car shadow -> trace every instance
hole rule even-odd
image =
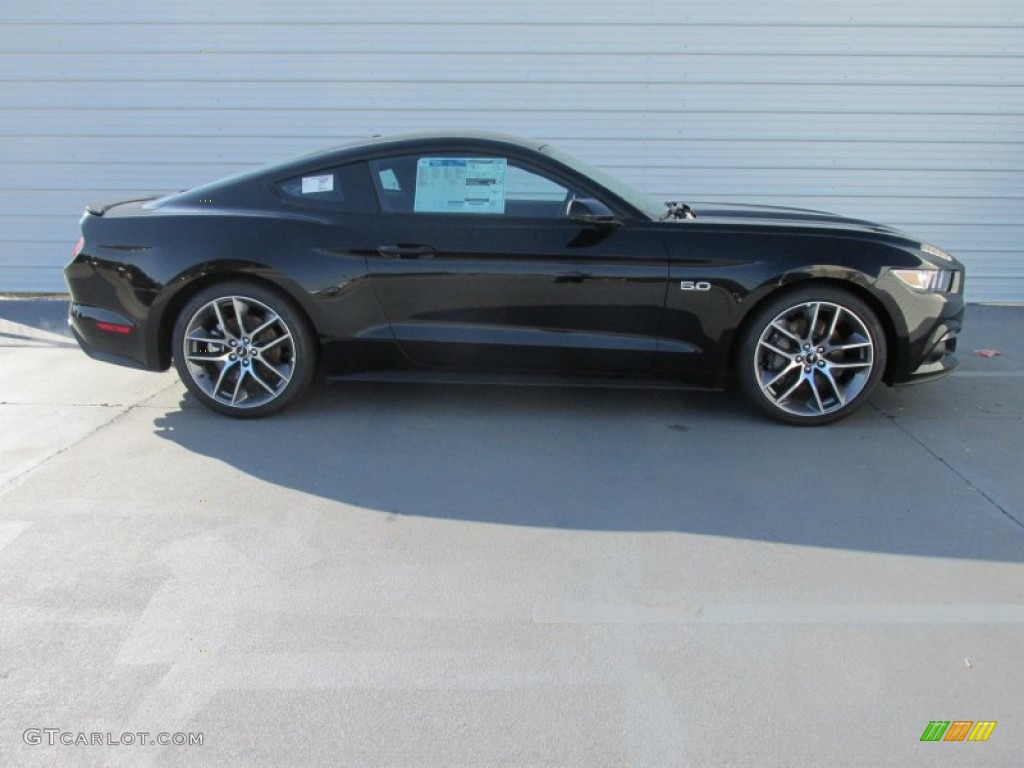
[[[67,300],[19,300],[0,300],[0,347],[30,345],[63,348],[78,348],[67,325],[68,305]]]
[[[341,383],[322,386],[281,415],[257,421],[237,421],[210,413],[187,396],[177,409],[155,419],[156,434],[193,452],[213,457],[264,481],[381,513],[504,525],[603,531],[670,532],[872,552],[1008,561],[1024,560],[1019,529],[880,409],[869,405],[843,422],[819,429],[785,427],[761,419],[728,394],[701,392]]]

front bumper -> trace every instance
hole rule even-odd
[[[941,321],[931,333],[925,346],[925,353],[922,362],[911,372],[906,380],[898,383],[902,385],[923,382],[943,377],[951,373],[961,364],[955,353],[957,346],[958,335],[961,328],[962,316],[962,310],[958,318]]]
[[[958,335],[962,326],[965,306],[962,293],[962,273],[956,284],[957,290],[950,293],[933,293],[911,290],[890,274],[883,276],[876,286],[890,307],[894,328],[891,368],[886,380],[888,384],[898,385],[922,382],[948,375],[960,365],[956,353]]]

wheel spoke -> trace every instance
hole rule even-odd
[[[835,394],[840,406],[845,405],[845,397],[830,370],[825,370],[823,374],[830,385]]]
[[[868,367],[872,365],[872,361],[855,361],[857,362],[835,363],[831,363],[829,366],[830,369],[852,369]]]
[[[261,354],[265,353],[269,349],[282,342],[291,339],[291,334],[287,334],[278,337],[263,345],[253,345],[258,349]]]
[[[771,327],[789,338],[798,345],[802,344],[802,340],[782,325],[776,320],[771,325]]]
[[[808,328],[806,338],[809,343],[814,344],[815,327],[816,328],[821,308],[821,303],[819,302],[814,304],[813,314]]]
[[[228,356],[226,352],[225,354],[217,355],[191,354],[187,355],[187,359],[192,361],[207,362],[222,362],[226,360]]]
[[[235,318],[240,331],[240,336],[246,336],[247,334],[244,324],[244,318],[248,311],[248,307],[244,303],[239,297],[235,296],[231,298],[233,310],[235,314]]]
[[[272,325],[278,322],[280,318],[275,314],[271,313],[269,318],[248,334],[253,340],[261,333]]]
[[[784,350],[767,341],[762,340],[758,343],[764,347],[775,353],[784,357],[789,357],[792,353],[792,352]]]
[[[258,375],[254,365],[248,372],[251,377],[266,390],[269,394],[273,396],[277,394],[275,390],[271,387]]]
[[[290,380],[290,375],[287,375],[278,370],[275,366],[271,365],[265,361],[261,360],[258,362],[265,368],[272,372],[286,383]]]
[[[240,367],[238,375],[232,395],[231,405],[236,405],[239,394],[241,390],[241,386],[248,372],[247,367]]]
[[[220,392],[227,375],[230,370],[237,363],[229,362],[222,367],[216,382],[214,385],[211,393],[209,393],[212,397],[217,398]]]
[[[825,339],[831,339],[835,333],[842,313],[841,311],[836,311],[833,315],[832,321],[828,332]]]
[[[781,395],[776,398],[776,402],[783,403],[787,401],[798,388],[802,385],[805,380],[803,376],[799,376],[794,384]]]
[[[211,303],[217,319],[218,324],[226,338],[228,337],[235,338],[234,334],[229,329],[221,310],[219,302],[216,301]]]
[[[839,351],[845,351],[873,346],[869,340],[864,342],[857,342],[837,345],[833,345],[828,348],[828,352]]]
[[[815,377],[813,373],[808,378],[808,382],[813,394],[819,413],[824,414],[825,412],[825,408],[815,380]]]
[[[775,375],[772,379],[765,384],[761,385],[763,390],[771,388],[773,386],[785,376],[793,371],[794,368],[799,368],[799,364],[792,361],[791,360],[786,367]]]

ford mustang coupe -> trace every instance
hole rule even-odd
[[[478,379],[546,380],[571,374],[619,383],[652,379],[674,385],[721,387],[732,381],[754,407],[785,424],[818,425],[841,419],[863,404],[879,381],[898,384],[935,378],[956,368],[955,344],[963,315],[964,267],[948,253],[889,227],[814,211],[737,205],[661,202],[543,142],[489,134],[422,134],[372,139],[296,158],[164,197],[89,205],[81,221],[82,236],[64,273],[72,296],[69,323],[83,351],[99,359],[157,371],[173,365],[196,400],[230,417],[255,417],[277,411],[299,396],[319,370],[332,377]]]

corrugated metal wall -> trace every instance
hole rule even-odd
[[[0,290],[62,290],[59,269],[77,236],[77,221],[85,201],[184,188],[261,162],[368,134],[442,128],[498,129],[548,139],[658,195],[694,200],[724,199],[828,209],[899,225],[957,253],[970,267],[972,300],[1024,300],[1024,12],[1020,0],[864,0],[852,4],[818,0],[742,0],[697,4],[670,1],[534,0],[507,2],[428,0],[412,3],[240,0],[153,2],[40,0],[3,4],[0,15]]]

